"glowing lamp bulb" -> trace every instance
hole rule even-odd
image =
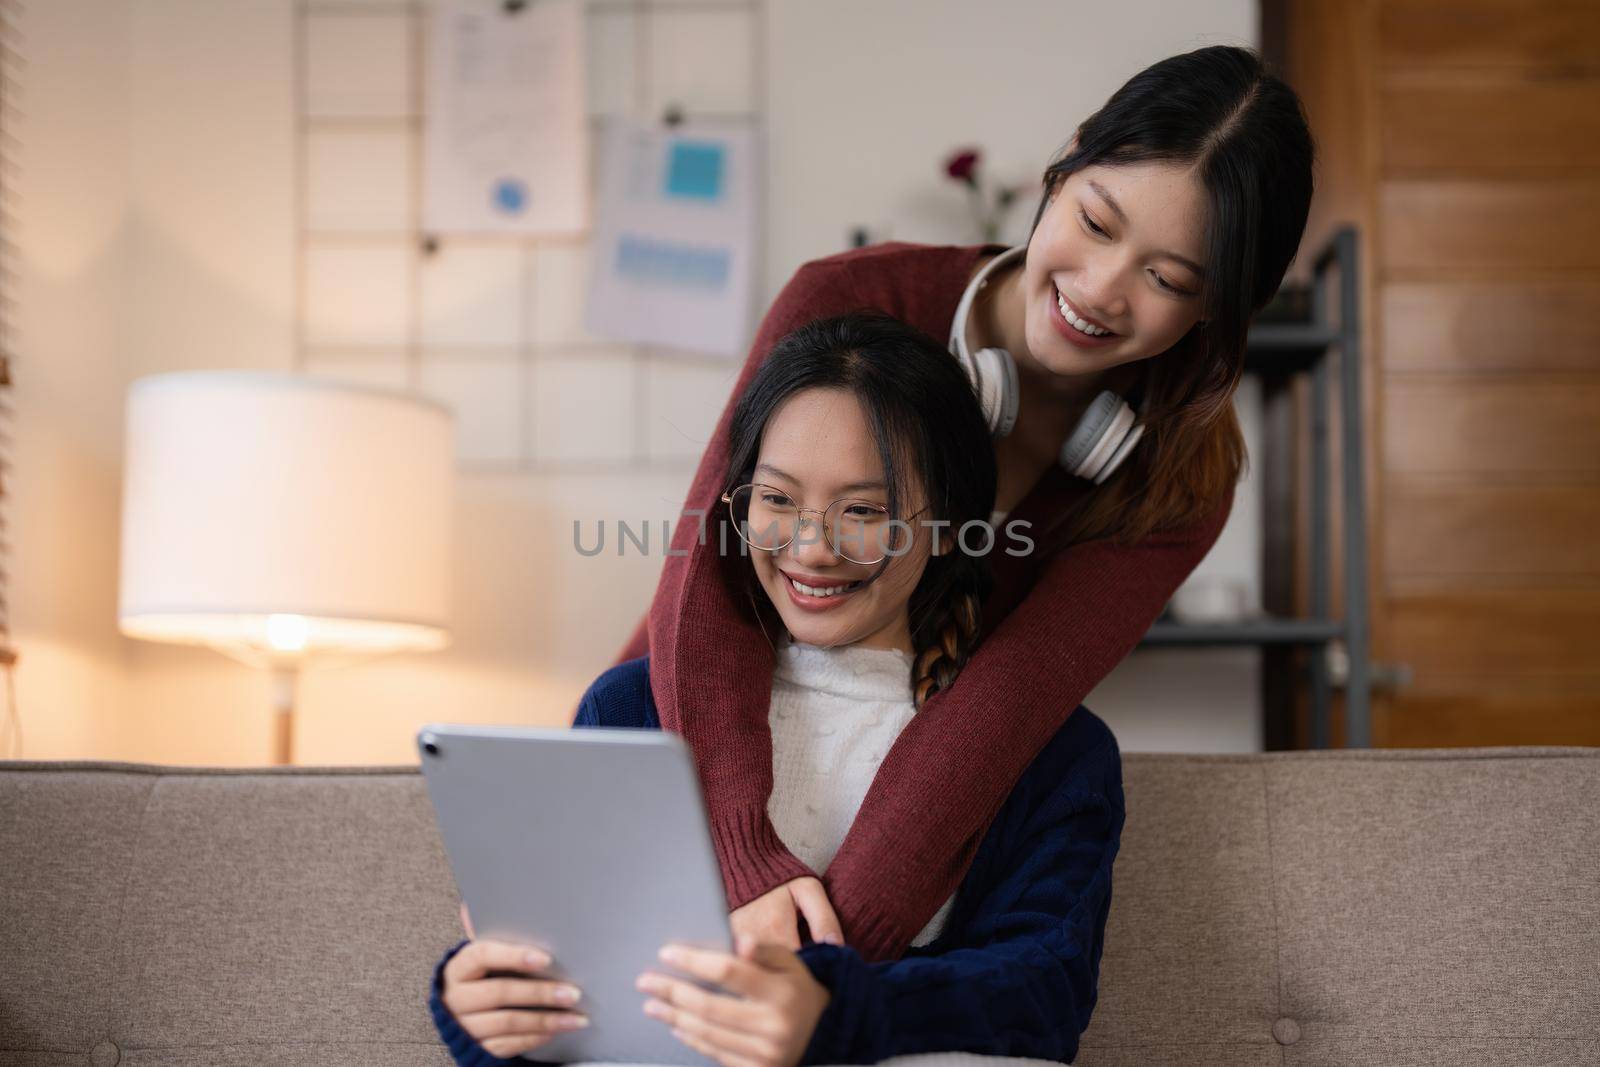
[[[304,616],[289,614],[273,614],[267,618],[267,632],[268,640],[273,649],[284,652],[302,651],[306,645],[309,633],[309,624]]]

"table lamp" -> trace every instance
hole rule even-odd
[[[277,763],[292,761],[295,692],[300,666],[310,658],[435,650],[448,644],[454,474],[453,418],[448,408],[404,393],[284,373],[217,371],[155,375],[134,381],[128,395],[118,624],[125,635],[141,639],[203,645],[273,672]]]

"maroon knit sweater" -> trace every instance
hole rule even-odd
[[[984,638],[955,686],[930,698],[894,742],[823,881],[849,944],[869,960],[897,958],[963,878],[987,828],[1027,766],[1096,684],[1134,648],[1173,592],[1213,545],[1232,505],[1231,491],[1216,510],[1182,529],[1159,533],[1129,547],[1098,540],[1022,557],[990,553],[997,585],[983,606]],[[938,247],[891,243],[835,255],[803,265],[771,306],[695,474],[650,611],[620,658],[651,654],[651,688],[664,727],[685,736],[697,763],[730,906],[736,908],[790,879],[814,874],[784,847],[766,813],[773,782],[768,714],[775,657],[770,642],[734,597],[741,557],[719,555],[716,518],[729,455],[732,406],[775,341],[812,319],[869,307],[887,312],[944,342],[959,299],[982,257],[999,247]],[[1030,520],[1034,540],[1093,484],[1057,469],[1045,474],[1007,518]],[[701,545],[696,508],[705,514],[709,535]]]

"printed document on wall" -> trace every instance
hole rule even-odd
[[[584,10],[579,0],[539,0],[509,12],[500,0],[435,0],[429,28],[425,121],[423,226],[426,231],[534,235],[569,235],[584,231],[589,225],[589,158],[586,108]]]
[[[749,340],[756,220],[755,136],[749,125],[653,127],[618,121],[607,128],[602,145],[600,188],[586,326],[595,336],[729,356],[742,355]]]

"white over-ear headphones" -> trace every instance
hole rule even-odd
[[[1010,434],[1016,423],[1020,391],[1014,359],[1006,349],[990,347],[971,352],[966,337],[968,321],[976,296],[996,269],[1026,254],[1026,246],[1016,246],[995,257],[971,280],[959,303],[953,321],[949,345],[970,378],[992,432],[996,437]],[[1073,474],[1102,484],[1124,461],[1145,433],[1132,408],[1117,394],[1105,390],[1095,398],[1061,448],[1059,463]]]

